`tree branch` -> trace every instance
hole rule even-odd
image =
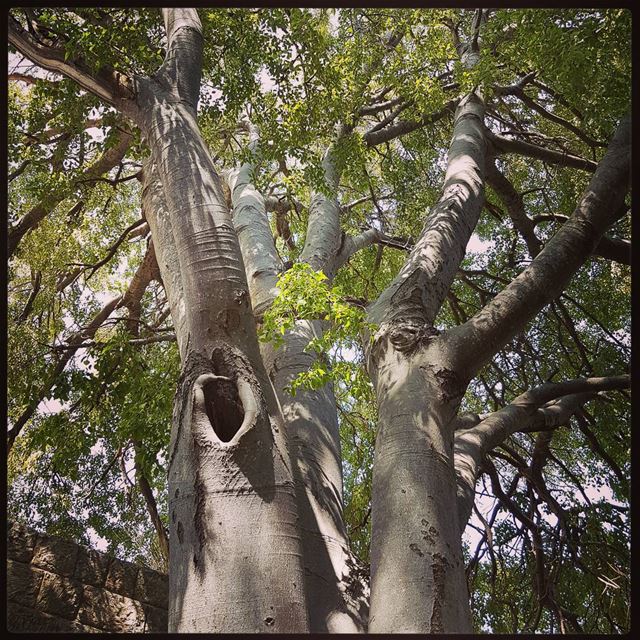
[[[604,147],[606,145],[592,138],[570,122],[547,110],[526,94],[522,88],[519,88],[512,93],[531,109],[539,114],[546,119],[560,125],[573,133],[581,140],[591,147]]]
[[[590,172],[594,172],[599,167],[597,163],[577,156],[552,150],[515,139],[510,139],[494,133],[487,129],[486,134],[494,149],[498,154],[507,153],[505,154],[513,153],[541,160],[546,163],[551,164],[575,168]]]
[[[177,93],[181,101],[190,105],[195,113],[199,96],[202,70],[203,54],[203,45],[202,26],[196,9],[180,8],[163,8],[162,12],[167,38],[166,56],[162,66],[156,77],[164,77],[168,83]]]
[[[186,308],[184,299],[182,278],[178,261],[172,227],[162,185],[158,176],[155,165],[150,158],[144,161],[143,173],[142,206],[143,217],[147,220],[152,236],[163,287],[168,300],[181,358],[185,358],[186,340]]]
[[[572,217],[554,236],[528,267],[467,322],[446,332],[446,340],[454,368],[463,379],[468,380],[503,346],[525,329],[527,323],[545,306],[561,293],[573,275],[590,255],[605,230],[625,212],[624,199],[629,186],[630,172],[630,120],[625,118],[618,128],[610,145]]]
[[[535,234],[535,227],[530,218],[526,215],[524,208],[524,203],[522,197],[515,189],[511,183],[497,168],[494,162],[489,162],[487,165],[486,180],[499,197],[507,209],[507,212],[513,223],[516,229],[524,239],[530,254],[533,258],[541,251],[542,244]]]
[[[622,238],[615,238],[603,235],[591,254],[623,264],[631,266],[631,242]],[[548,214],[544,215],[535,216],[531,221],[535,227],[542,222],[559,222],[563,224],[569,220],[569,217],[561,214]]]
[[[454,455],[456,472],[458,479],[458,506],[459,522],[462,530],[466,524],[472,508],[475,484],[481,464],[486,454],[515,432],[531,432],[553,429],[567,422],[573,413],[600,391],[629,388],[631,378],[627,375],[611,377],[579,379],[558,383],[547,383],[521,394],[508,405],[478,421],[475,425],[456,432],[454,442]],[[465,423],[473,422],[473,417],[465,416]]]
[[[135,454],[135,464],[137,484],[144,499],[149,516],[157,536],[160,549],[167,569],[169,561],[169,542],[167,532],[158,512],[157,504],[150,485],[140,461],[140,453],[144,443],[134,438],[133,442]]]
[[[71,187],[50,193],[19,220],[14,227],[8,231],[8,255],[12,256],[24,235],[38,227],[44,218],[63,200],[69,196],[72,188],[83,181],[96,179],[113,168],[121,162],[129,147],[133,138],[132,134],[124,130],[119,130],[116,144],[107,150],[75,180]]]
[[[237,234],[245,268],[253,310],[256,317],[260,317],[268,308],[277,294],[276,284],[278,275],[282,270],[282,262],[277,252],[265,207],[265,200],[261,193],[257,191],[252,181],[252,175],[255,169],[255,159],[229,172],[222,176],[230,189],[233,223]],[[259,142],[257,129],[251,125],[249,149],[254,159]]]
[[[117,296],[108,301],[85,328],[73,334],[68,341],[70,349],[56,360],[44,384],[31,399],[21,415],[7,433],[7,452],[9,452],[17,436],[34,413],[41,402],[48,395],[59,376],[63,371],[67,364],[84,340],[92,338],[98,329],[118,306],[123,296]]]
[[[112,105],[121,108],[122,102],[133,98],[133,93],[130,87],[130,82],[126,77],[109,67],[104,66],[95,74],[84,61],[76,57],[68,57],[65,61],[65,53],[63,49],[44,45],[37,41],[13,16],[9,15],[9,28],[8,35],[9,43],[25,56],[44,69],[62,74],[78,83],[81,87]]]
[[[382,129],[376,130],[372,129],[363,134],[363,140],[368,146],[372,147],[402,136],[428,125],[433,124],[441,120],[446,116],[454,113],[459,103],[459,99],[454,99],[449,101],[440,109],[431,114],[427,114],[418,120],[401,120]]]
[[[428,216],[420,238],[414,246],[405,264],[393,281],[369,309],[369,319],[376,324],[398,320],[422,325],[432,323],[447,293],[464,255],[465,248],[478,220],[483,200],[483,178],[486,146],[483,131],[484,104],[476,94],[469,94],[460,104],[457,110],[442,194],[438,202]]]
[[[305,244],[299,258],[300,262],[306,262],[316,271],[322,269],[331,277],[335,271],[334,264],[341,242],[340,217],[340,209],[337,199],[337,193],[341,171],[336,158],[335,149],[343,137],[351,133],[352,127],[344,125],[339,125],[336,139],[325,152],[322,162],[324,179],[331,196],[318,191],[312,191],[309,209],[309,216]]]

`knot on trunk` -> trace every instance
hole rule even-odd
[[[440,399],[444,402],[448,402],[453,400],[457,401],[461,399],[464,394],[467,385],[455,371],[445,368],[441,368],[434,371],[434,375],[438,381],[439,385],[439,393]]]
[[[389,339],[394,348],[407,355],[411,355],[424,346],[428,345],[431,340],[440,334],[440,331],[434,327],[418,320],[410,319],[395,321],[387,331]]]

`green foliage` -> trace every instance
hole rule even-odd
[[[306,349],[320,355],[309,370],[300,374],[291,384],[290,391],[294,396],[297,388],[318,389],[331,381],[342,380],[357,397],[370,385],[361,368],[345,360],[340,361],[330,354],[334,350],[353,348],[361,341],[364,332],[371,332],[372,326],[365,321],[365,309],[345,302],[339,287],[329,287],[327,276],[321,271],[315,271],[306,263],[298,263],[278,278],[278,294],[263,319],[260,335],[261,341],[272,342],[276,347],[282,344],[285,333],[293,328],[297,320],[321,320],[328,325],[322,333],[310,341]]]
[[[198,10],[204,29],[204,66],[197,123],[219,169],[234,167],[250,158],[238,120],[247,116],[261,133],[254,181],[259,191],[292,204],[284,216],[291,235],[286,242],[276,213],[269,215],[278,251],[289,267],[278,280],[279,295],[264,316],[259,337],[278,346],[298,322],[313,322],[318,336],[307,345],[314,363],[291,383],[290,393],[332,387],[336,397],[343,459],[345,523],[354,552],[367,563],[371,533],[371,486],[377,415],[375,395],[364,364],[370,326],[365,311],[399,272],[408,252],[377,244],[356,252],[331,280],[298,261],[306,237],[310,200],[316,192],[339,201],[341,232],[354,235],[373,227],[412,246],[441,194],[453,114],[375,147],[367,146],[365,132],[389,122],[420,120],[477,86],[487,102],[487,128],[546,148],[599,161],[619,118],[629,109],[631,13],[624,9],[499,9],[490,11],[479,35],[480,61],[471,69],[463,68],[454,45],[452,25],[463,40],[470,36],[475,11],[461,9],[319,8],[210,8]],[[166,466],[172,400],[181,363],[174,343],[132,344],[123,310],[118,310],[50,382],[67,342],[94,317],[106,300],[125,291],[145,252],[147,243],[128,237],[96,272],[128,226],[141,218],[139,183],[78,180],[112,143],[122,122],[116,112],[68,79],[39,70],[29,84],[11,81],[8,90],[9,222],[11,228],[38,204],[48,212],[41,224],[23,238],[8,266],[8,418],[12,424],[45,387],[46,397],[18,437],[8,459],[9,514],[41,529],[94,545],[98,535],[113,553],[161,568],[155,535],[133,476],[145,473],[166,523]],[[558,603],[577,614],[586,632],[609,633],[628,629],[630,419],[627,393],[607,393],[586,404],[585,424],[572,421],[554,431],[544,469],[546,487],[566,516],[564,528],[528,476],[537,436],[517,433],[490,457],[514,503],[538,524]],[[624,373],[630,360],[630,268],[595,256],[580,269],[565,292],[494,358],[469,385],[461,409],[482,413],[499,409],[522,392],[545,381]],[[475,515],[464,536],[476,630],[514,634],[529,628],[537,617],[536,561],[527,527],[490,496],[477,501],[487,519],[495,512],[491,540],[483,540],[484,525]],[[91,72],[107,64],[125,75],[153,75],[163,61],[164,34],[159,11],[146,9],[36,8],[11,10],[24,27],[38,23],[38,36],[62,49],[68,60],[82,58]],[[483,248],[468,252],[435,324],[443,331],[471,317],[528,265],[532,257],[497,194],[487,187],[485,206],[473,237]],[[541,243],[548,241],[574,209],[591,174],[511,154],[498,157],[497,165],[519,193]],[[141,300],[140,337],[172,329],[162,288],[153,284]],[[138,134],[123,163],[104,178],[134,176],[148,152]],[[512,85],[532,70],[537,75],[523,90],[541,109],[495,89]],[[331,192],[321,162],[329,147],[341,174],[337,192]],[[558,631],[556,616],[543,606],[536,631]],[[607,231],[614,238],[630,237],[630,215]],[[362,108],[389,100],[394,105],[364,116]],[[485,476],[477,489],[487,496],[495,495]],[[339,125],[353,127],[336,143]],[[10,66],[20,59],[11,49]]]

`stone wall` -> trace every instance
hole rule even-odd
[[[17,523],[10,523],[8,529],[7,560],[7,619],[9,632],[34,632],[93,633],[166,632],[167,624],[168,581],[166,575],[115,558],[58,537],[36,533]]]

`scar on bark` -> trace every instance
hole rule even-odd
[[[466,384],[455,371],[445,368],[438,368],[432,365],[427,365],[427,367],[422,367],[426,373],[427,368],[431,370],[431,374],[437,379],[439,386],[439,397],[442,402],[447,402],[461,398],[466,388]]]
[[[395,321],[389,332],[389,338],[394,347],[398,350],[407,355],[411,355],[417,351],[422,347],[428,345],[431,340],[440,334],[439,330],[432,326],[418,320],[408,319]]]
[[[442,617],[442,607],[445,595],[445,583],[446,569],[449,564],[445,557],[437,553],[433,553],[433,559],[432,568],[434,584],[433,605],[431,620],[431,632],[439,633],[443,633],[444,629]]]

